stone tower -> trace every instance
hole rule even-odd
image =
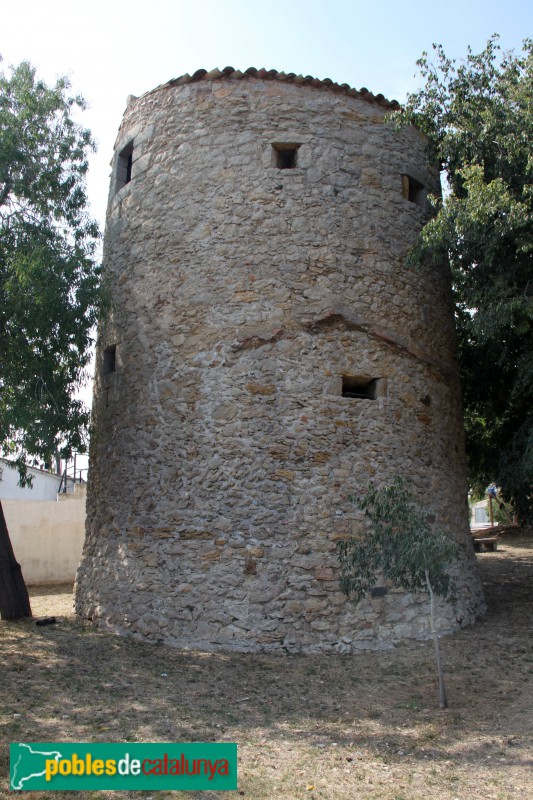
[[[441,606],[442,631],[473,621],[483,601],[467,537],[466,478],[449,275],[445,267],[424,271],[406,266],[406,255],[428,217],[427,192],[438,192],[438,171],[426,162],[423,139],[414,128],[395,132],[384,117],[397,103],[329,81],[251,68],[244,73],[228,68],[182,76],[128,103],[115,150],[105,243],[105,271],[113,298],[113,310],[99,334],[86,541],[77,581],[77,612],[115,630],[173,644],[210,649],[317,651],[386,647],[399,638],[426,636],[425,599],[389,590],[356,606],[340,593],[336,577],[336,542],[363,525],[349,497],[372,480],[381,483],[403,474],[440,527],[449,530],[466,545],[458,568],[460,592],[457,609]]]

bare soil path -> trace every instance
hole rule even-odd
[[[0,753],[0,797],[15,797],[8,789],[8,742],[25,741],[236,741],[239,745],[239,790],[235,792],[55,792],[54,797],[100,800],[116,794],[118,800],[181,798],[275,800],[523,800],[533,797],[533,535],[507,537],[496,552],[477,555],[488,601],[488,614],[478,624],[442,641],[450,709],[439,711],[431,643],[406,643],[386,653],[365,653],[355,656],[212,654],[148,645],[97,631],[72,615],[71,587],[34,587],[31,591],[34,617],[54,615],[62,620],[56,625],[38,628],[32,620],[0,624],[0,722],[4,746]],[[44,800],[50,793],[24,792],[29,800]]]

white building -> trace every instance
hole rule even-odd
[[[20,487],[19,482],[19,472],[7,459],[1,458],[0,463],[0,500],[8,499],[37,501],[48,500],[56,500],[61,482],[61,476],[33,467],[28,467],[28,472],[32,479],[32,486]]]
[[[85,506],[86,484],[69,481],[68,494],[58,493],[61,485],[61,476],[28,466],[28,471],[33,478],[32,487],[19,487],[19,472],[6,459],[0,459],[0,500],[16,559],[20,564],[27,585],[51,583],[73,582],[82,551],[85,529]]]

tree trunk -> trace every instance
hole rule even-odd
[[[0,618],[4,620],[9,619],[16,619],[32,616],[28,592],[22,574],[21,568],[16,560],[10,539],[1,503],[0,500]]]
[[[440,654],[439,640],[436,628],[435,599],[434,593],[426,570],[426,582],[430,599],[430,621],[431,631],[434,643],[435,651],[435,656],[439,686],[439,705],[442,710],[448,707],[441,659]]]

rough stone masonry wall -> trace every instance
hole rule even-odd
[[[387,595],[349,603],[338,588],[336,542],[363,525],[349,497],[373,479],[382,484],[397,474],[408,477],[418,498],[434,513],[435,524],[451,531],[465,544],[465,557],[457,567],[460,587],[458,607],[441,606],[442,631],[473,621],[483,601],[467,535],[466,480],[449,277],[444,267],[427,272],[406,267],[405,256],[428,215],[425,203],[404,197],[406,175],[430,191],[438,191],[438,174],[425,163],[423,141],[414,129],[396,133],[384,122],[385,104],[315,86],[249,77],[223,77],[166,85],[129,103],[117,141],[114,174],[120,173],[133,141],[131,182],[112,181],[105,246],[105,264],[115,308],[99,339],[86,542],[77,580],[77,612],[116,630],[177,645],[213,649],[313,651],[388,647],[396,639],[428,635],[426,599],[389,590]],[[342,376],[373,384],[374,400],[342,397]],[[275,145],[298,145],[295,168],[279,169]]]

